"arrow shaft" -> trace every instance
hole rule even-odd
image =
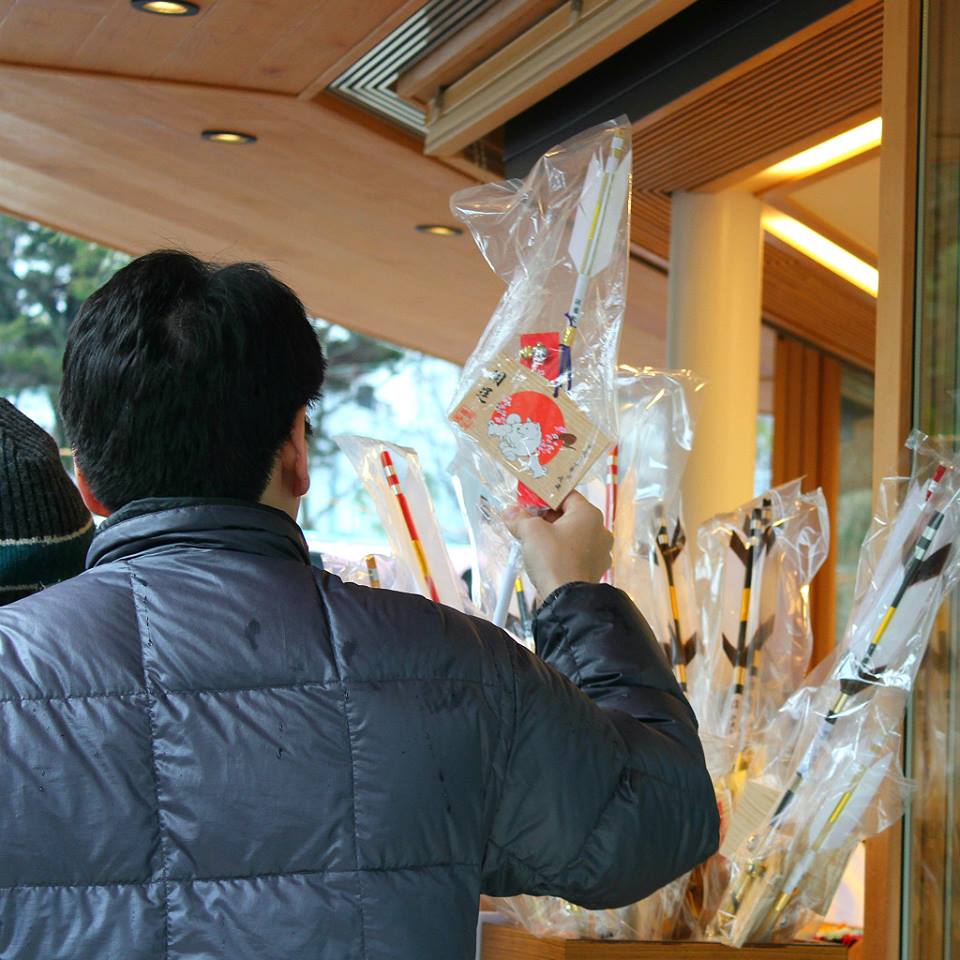
[[[383,449],[380,458],[389,487],[393,492],[401,512],[408,535],[416,558],[420,573],[431,598],[435,602],[440,602],[439,594],[431,574],[425,551],[416,526],[413,516],[397,475],[390,453]]]
[[[521,629],[525,639],[532,635],[530,613],[526,601],[522,578],[519,574],[515,581],[515,591],[520,619]]]
[[[365,563],[369,584],[373,588],[380,588],[381,585],[379,575],[376,559],[373,554],[368,554],[365,558]]]
[[[936,512],[916,541],[911,558],[895,596],[874,632],[868,645],[856,667],[856,675],[860,676],[869,670],[875,653],[887,631],[906,592],[913,583],[920,565],[927,554],[943,521],[945,514],[945,508]],[[836,723],[851,698],[851,694],[841,690],[829,711],[824,717],[816,735],[805,753],[790,785],[784,794],[774,813],[775,823],[789,806],[808,773],[817,752],[829,738]],[[925,501],[929,499],[943,475],[938,469],[928,486]]]
[[[747,642],[754,561],[756,551],[761,512],[759,508],[755,508],[751,515],[749,540],[744,567],[744,583],[741,596],[736,656],[734,667],[733,688],[730,711],[728,719],[728,735],[736,735],[742,727],[742,708],[747,669]]]
[[[680,627],[679,608],[670,547],[668,530],[665,524],[661,524],[656,540],[666,577],[673,627],[673,631],[671,635],[671,656],[674,673],[682,691],[686,692],[687,686],[686,666]]]

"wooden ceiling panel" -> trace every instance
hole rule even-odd
[[[631,239],[633,243],[663,260],[667,260],[669,256],[671,199],[666,194],[635,189],[632,197],[631,218]]]
[[[221,0],[202,15],[197,25],[151,74],[156,78],[292,93],[297,93],[332,61],[336,59],[393,9],[394,0],[382,0],[359,7],[341,0],[318,0],[306,5],[302,0]]]
[[[201,17],[179,18],[139,14],[131,8],[129,0],[115,0],[99,20],[81,39],[70,58],[60,61],[57,65],[78,69],[112,74],[149,76],[159,69],[165,58],[172,54],[190,32],[202,23]],[[30,55],[30,45],[23,57],[12,56],[0,32],[0,60],[12,62],[40,63]],[[20,4],[37,2],[35,0],[18,0]]]
[[[787,149],[798,141],[872,108],[879,112],[882,47],[882,2],[853,3],[836,15],[779,45],[768,52],[634,125],[634,182],[638,189],[668,192],[698,189],[779,149]]]
[[[202,0],[198,16],[182,18],[147,15],[133,9],[127,0],[9,0],[5,15],[0,2],[0,62],[63,67],[76,70],[297,94],[359,45],[395,12],[410,5],[408,0],[366,0],[362,4],[343,0]]]
[[[117,0],[93,0],[77,2],[70,0],[13,0],[0,22],[0,59],[14,62],[59,65],[69,63],[84,40],[98,25]]]
[[[446,240],[416,233],[417,222],[449,221],[449,194],[472,181],[442,164],[426,159],[404,138],[385,138],[346,110],[290,97],[104,77],[60,74],[32,68],[0,67],[0,207],[131,253],[172,245],[220,260],[253,259],[265,262],[295,288],[312,312],[362,332],[460,361],[473,347],[503,289],[467,236]],[[632,261],[628,323],[623,355],[634,363],[657,362],[663,354],[666,284],[664,275]],[[199,130],[219,124],[249,128],[261,136],[253,147],[229,147],[202,141]]]

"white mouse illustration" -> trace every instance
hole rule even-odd
[[[520,464],[520,470],[529,471],[536,479],[548,474],[540,462],[538,453],[542,440],[541,424],[529,419],[523,421],[517,413],[510,413],[501,424],[491,420],[488,426],[488,435],[498,438],[500,452],[507,461]]]

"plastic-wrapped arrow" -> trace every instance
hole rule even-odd
[[[608,468],[607,499],[616,505],[612,582],[630,595],[660,640],[682,690],[688,691],[689,672],[695,670],[700,644],[692,552],[683,521],[680,487],[688,456],[692,448],[695,419],[703,381],[688,371],[660,371],[650,368],[639,369],[621,366],[618,386],[620,425],[615,472]]]
[[[807,594],[809,585],[827,555],[829,543],[828,515],[821,491],[802,495],[799,480],[767,492],[731,513],[715,517],[699,528],[697,573],[704,651],[698,670],[693,674],[690,695],[707,744],[708,763],[725,823],[740,808],[742,790],[750,771],[763,763],[759,737],[787,698],[801,682],[809,661],[812,643]],[[694,871],[687,902],[692,919],[690,927],[699,934],[720,903],[730,878],[725,859],[715,856]]]
[[[417,583],[405,564],[398,561],[396,557],[377,554],[368,554],[360,560],[352,560],[324,553],[316,555],[311,551],[311,562],[342,580],[377,589],[389,589],[404,592],[420,592]]]
[[[484,500],[494,512],[516,503],[538,512],[558,505],[610,446],[616,434],[615,364],[626,297],[631,156],[629,123],[624,119],[600,125],[546,152],[524,180],[479,186],[456,194],[450,204],[455,215],[469,227],[483,255],[508,286],[467,364],[448,414],[460,433],[456,471],[469,471],[482,482]],[[518,551],[513,548],[492,592],[494,607],[484,606],[486,614],[502,623],[516,587]]]
[[[418,591],[425,596],[463,611],[464,601],[462,588],[442,536],[416,452],[411,449],[368,437],[340,436],[334,439],[347,456],[374,502],[394,556],[404,563]],[[370,570],[366,581],[370,584]]]
[[[842,643],[785,704],[765,737],[767,761],[760,777],[743,792],[752,799],[737,812],[722,850],[732,862],[732,877],[712,931],[720,938],[737,945],[757,936],[788,937],[800,912],[791,905],[815,911],[824,907],[823,884],[810,886],[804,878],[790,878],[795,865],[782,862],[785,849],[795,859],[807,843],[816,846],[816,818],[825,806],[825,794],[846,782],[830,809],[838,826],[824,834],[827,850],[849,849],[841,844],[840,816],[850,828],[842,836],[858,838],[891,821],[888,816],[878,825],[876,804],[869,805],[855,825],[844,811],[869,791],[849,779],[849,771],[888,760],[895,771],[900,746],[895,734],[942,599],[960,575],[960,553],[955,544],[960,531],[960,479],[958,458],[917,434],[909,442],[915,452],[915,471],[909,482],[887,481],[881,491],[879,511],[861,553],[855,600]]]
[[[822,491],[802,494],[798,480],[769,491],[730,514],[721,515],[705,523],[698,533],[700,555],[697,569],[706,652],[702,671],[691,693],[704,732],[729,739],[733,763],[724,780],[736,796],[750,767],[758,734],[768,725],[789,694],[795,690],[805,675],[813,645],[806,591],[829,550],[829,520]]]

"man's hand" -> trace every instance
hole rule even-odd
[[[610,567],[613,538],[604,526],[602,514],[579,493],[571,492],[557,510],[542,516],[532,516],[518,508],[512,508],[503,516],[510,531],[521,543],[525,568],[540,596],[545,598],[561,585],[576,581],[597,582]]]

